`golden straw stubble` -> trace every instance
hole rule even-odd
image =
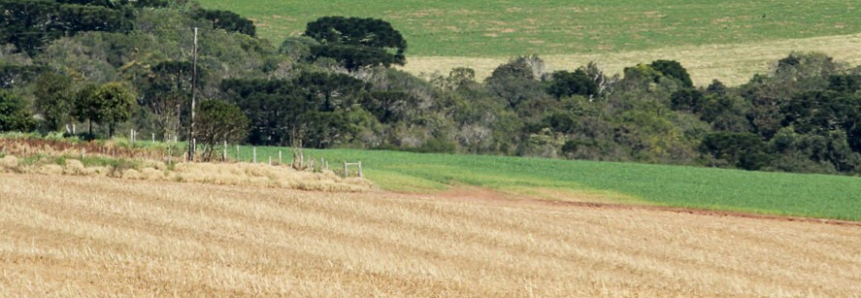
[[[348,193],[121,179],[85,176],[0,175],[0,297],[176,297],[371,297],[731,297],[851,297],[861,292],[861,229],[854,226],[686,214],[634,208],[592,208],[449,196],[392,194],[379,191]]]

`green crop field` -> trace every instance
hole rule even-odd
[[[756,73],[767,73],[776,61],[792,51],[818,51],[853,65],[861,62],[861,18],[857,17],[861,5],[858,1],[835,0],[814,1],[680,0],[640,1],[635,0],[583,1],[548,1],[526,0],[498,1],[396,1],[362,0],[303,1],[291,0],[200,0],[204,7],[231,10],[255,20],[260,35],[278,45],[285,37],[301,35],[307,23],[321,16],[336,15],[382,18],[392,23],[408,39],[407,63],[402,69],[415,74],[439,72],[445,74],[455,67],[469,67],[475,69],[478,80],[489,76],[495,67],[516,55],[539,54],[548,62],[548,70],[573,69],[594,60],[610,74],[620,73],[625,67],[658,59],[677,60],[687,67],[696,85],[707,85],[715,78],[731,85],[743,84]]]
[[[845,0],[758,1],[740,0],[676,0],[642,1],[637,0],[583,1],[547,1],[525,0],[501,1],[451,1],[431,0],[415,1],[343,0],[321,1],[268,0],[235,1],[231,0],[200,0],[205,7],[231,10],[256,20],[261,36],[277,42],[289,36],[301,34],[306,23],[321,16],[338,15],[383,18],[403,32],[410,44],[409,54],[417,56],[465,56],[469,57],[508,56],[527,53],[560,54],[639,50],[683,45],[730,44],[779,39],[791,39],[850,34],[861,32],[861,20],[858,16],[861,2]]]
[[[507,191],[527,193],[531,190],[552,189],[594,197],[667,206],[754,212],[758,213],[852,220],[861,220],[861,178],[855,177],[756,172],[703,168],[623,163],[615,163],[487,156],[424,154],[401,152],[338,149],[340,150],[306,150],[305,155],[316,160],[323,156],[334,167],[340,167],[340,160],[363,161],[365,175],[383,189],[396,191],[423,192],[444,189],[451,186],[476,186]],[[268,162],[269,157],[278,158],[278,150],[282,152],[289,163],[289,148],[259,147],[257,151],[258,162]],[[252,148],[243,147],[240,151],[242,159],[251,160]]]

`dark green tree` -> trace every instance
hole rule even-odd
[[[851,130],[855,125],[858,120],[861,120],[861,97],[851,94],[843,94],[831,91],[813,91],[799,94],[795,96],[782,108],[781,112],[785,117],[781,123],[785,126],[793,126],[797,132],[802,133],[832,131],[840,129],[845,130]]]
[[[213,23],[213,27],[217,29],[222,29],[228,32],[236,32],[254,37],[256,34],[256,27],[252,21],[237,14],[231,11],[221,10],[216,10],[200,9],[195,13],[195,17],[211,21]]]
[[[847,93],[854,93],[861,89],[861,75],[851,75],[831,75],[829,78],[829,85],[828,89],[838,92]]]
[[[683,86],[691,88],[693,87],[693,83],[687,71],[679,62],[672,60],[656,60],[649,65],[656,70],[660,72],[666,76],[676,79],[682,82]]]
[[[618,90],[624,93],[629,93],[647,91],[651,91],[654,85],[661,82],[661,78],[666,77],[661,72],[649,65],[643,64],[637,64],[636,66],[623,68],[624,78],[614,87]]]
[[[217,145],[223,142],[232,143],[237,143],[241,141],[246,137],[248,128],[250,121],[237,106],[220,100],[207,100],[200,103],[197,109],[196,128],[200,143],[204,145],[203,156],[204,161],[210,161]]]
[[[597,95],[598,89],[598,84],[589,77],[586,72],[581,69],[578,69],[573,72],[563,71],[558,71],[553,73],[551,83],[547,91],[558,99],[564,97],[575,95],[581,95],[591,97]]]
[[[701,153],[708,155],[716,161],[721,161],[729,166],[747,170],[758,170],[766,166],[771,161],[771,156],[766,152],[767,148],[762,140],[757,135],[749,133],[740,133],[720,132],[707,135],[703,140],[699,148]]]
[[[181,108],[191,99],[191,88],[192,62],[168,60],[159,62],[149,69],[143,69],[141,74],[136,75],[134,80],[139,94],[139,104],[147,108],[153,115],[155,120],[154,127],[158,135],[164,137],[169,134],[177,135],[180,129]],[[207,78],[207,72],[198,67],[198,79],[204,82]]]
[[[297,121],[296,115],[304,113],[311,109],[311,105],[307,103],[302,92],[293,86],[292,82],[285,80],[238,79],[228,79],[221,82],[221,89],[230,100],[242,110],[251,122],[251,128],[249,132],[248,141],[253,144],[280,145],[289,145],[290,135],[289,131],[294,127],[292,121]]]
[[[399,31],[395,30],[390,23],[379,19],[331,16],[320,18],[308,24],[304,35],[319,41],[322,45],[311,48],[316,57],[328,57],[344,63],[345,67],[352,70],[367,66],[381,65],[388,66],[392,64],[403,65],[405,61],[405,52],[408,44]]]
[[[793,52],[786,57],[778,61],[777,66],[774,72],[774,79],[780,82],[802,88],[820,88],[828,85],[829,75],[836,74],[840,66],[830,57],[825,54],[813,52],[807,53]]]
[[[685,111],[695,113],[699,112],[701,108],[704,103],[704,98],[703,93],[695,89],[688,88],[677,91],[672,94],[670,98],[671,106],[674,110],[681,111]]]
[[[535,73],[525,57],[519,57],[499,66],[493,71],[492,75],[485,80],[486,87],[491,95],[503,100],[512,108],[516,107],[521,103],[531,99],[540,99],[543,97],[548,97],[541,85],[540,81],[536,78]]]
[[[0,3],[0,11],[4,12],[0,21],[0,43],[10,43],[16,46],[17,50],[23,52],[27,53],[31,56],[35,56],[47,42],[62,35],[56,24],[57,20],[56,16],[58,7],[56,2],[45,0],[2,0]]]
[[[705,93],[707,95],[712,95],[723,96],[727,94],[728,88],[727,86],[720,81],[716,79],[712,81],[712,83],[706,88]]]
[[[305,35],[327,44],[338,44],[370,47],[394,50],[396,55],[402,58],[407,48],[407,43],[399,31],[395,30],[390,23],[382,20],[370,18],[362,18],[331,16],[333,17],[323,17],[315,21],[308,23]]]
[[[95,95],[99,87],[94,84],[86,84],[77,91],[74,96],[74,108],[72,114],[73,117],[79,121],[86,122],[88,123],[88,132],[91,138],[93,135],[93,122],[97,123],[101,122],[101,103]]]
[[[115,125],[126,121],[130,119],[134,109],[137,105],[134,94],[126,87],[120,83],[115,82],[102,85],[95,92],[95,98],[96,104],[99,108],[98,113],[98,118],[100,122],[108,125],[109,131],[108,137],[113,137]]]
[[[70,118],[69,116],[72,110],[72,98],[70,95],[70,90],[72,83],[72,79],[68,76],[51,72],[45,72],[36,79],[34,87],[35,105],[37,112],[43,116],[44,120],[45,128],[52,131],[57,131],[62,129],[64,125],[69,123]]]
[[[34,126],[33,118],[28,109],[26,102],[22,99],[5,91],[0,90],[0,132],[17,131],[23,132],[31,130]]]
[[[554,112],[546,116],[542,121],[543,127],[547,127],[552,129],[553,131],[563,133],[572,133],[577,131],[579,124],[577,120],[576,116],[571,113],[565,112]]]
[[[378,48],[348,45],[319,45],[310,47],[311,52],[314,57],[325,57],[333,59],[349,71],[354,71],[367,66],[381,66],[388,67],[394,64],[404,65],[400,62],[395,57],[382,49]]]
[[[360,99],[359,96],[365,87],[365,83],[359,80],[344,74],[316,72],[303,72],[294,82],[294,86],[305,91],[309,102],[313,103],[319,111],[330,112],[339,109],[345,109],[350,107]]]
[[[710,95],[703,98],[703,102],[699,111],[700,119],[712,125],[713,129],[720,131],[737,132],[737,133],[746,132],[751,132],[752,128],[751,124],[748,118],[751,108],[751,104],[738,96],[727,95],[723,96],[714,95]]]
[[[256,144],[291,144],[295,146],[302,144],[318,148],[330,147],[349,138],[356,130],[350,122],[352,112],[356,110],[365,93],[365,83],[346,75],[317,72],[301,73],[295,80],[226,80],[222,82],[222,89],[229,97],[250,118],[252,125],[249,141]]]
[[[54,40],[64,36],[73,36],[80,32],[91,31],[125,32],[133,29],[134,14],[132,10],[122,5],[116,6],[109,1],[68,1],[69,3],[45,0],[0,0],[0,11],[4,12],[0,20],[0,43],[10,43],[15,45],[19,51],[28,53],[32,57],[42,50],[44,46]]]
[[[404,120],[411,109],[416,109],[417,99],[406,92],[396,91],[373,91],[362,96],[361,104],[364,108],[373,114],[377,118],[380,123],[392,123]]]

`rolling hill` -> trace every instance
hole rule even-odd
[[[475,1],[316,1],[312,2],[291,0],[285,1],[263,0],[250,1],[202,0],[204,7],[232,10],[255,20],[261,36],[276,44],[287,37],[301,34],[306,23],[321,16],[338,15],[382,18],[390,22],[405,35],[410,45],[406,70],[415,73],[448,72],[452,67],[467,66],[475,68],[479,77],[487,76],[498,65],[513,56],[536,53],[545,57],[551,69],[572,69],[591,61],[599,62],[610,72],[620,72],[623,67],[660,58],[679,60],[689,68],[696,84],[706,84],[715,78],[731,84],[743,83],[755,73],[769,71],[770,63],[794,51],[821,51],[850,63],[861,63],[861,55],[856,50],[861,44],[861,20],[856,17],[860,4],[844,0],[779,2],[682,0],[644,1],[623,0],[575,2],[522,0],[499,2]]]

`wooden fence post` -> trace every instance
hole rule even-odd
[[[345,178],[349,177],[349,173],[348,168],[346,160],[343,164],[344,166],[344,178]]]
[[[283,165],[282,155],[282,151],[280,149],[278,154],[280,155],[278,155],[279,165]]]
[[[257,151],[256,147],[253,147],[253,163],[257,163]]]
[[[228,154],[227,149],[228,148],[226,140],[225,140],[223,144],[224,144],[223,149],[223,156],[222,161],[225,162],[227,161]]]
[[[240,153],[240,146],[238,145],[236,145],[236,160],[239,162],[241,162]]]
[[[359,177],[362,178],[363,178],[362,162],[360,160],[358,163],[358,169]]]

